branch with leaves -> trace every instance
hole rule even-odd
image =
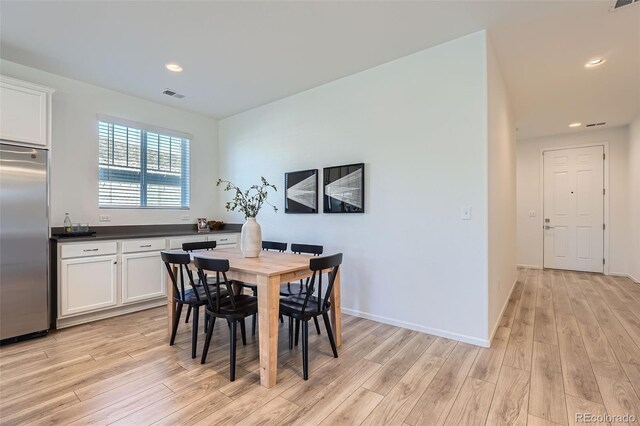
[[[245,215],[245,219],[251,217],[255,218],[265,202],[269,205],[277,212],[278,208],[267,200],[269,188],[277,192],[276,186],[271,184],[263,177],[261,177],[261,185],[254,185],[244,191],[239,188],[232,183],[221,179],[218,180],[216,186],[225,185],[224,191],[230,191],[234,192],[234,196],[233,200],[226,203],[226,207],[227,211],[237,211],[241,212]]]

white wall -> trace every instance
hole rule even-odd
[[[73,222],[86,222],[97,226],[100,213],[109,215],[112,221],[106,225],[187,223],[180,219],[187,214],[193,224],[197,217],[213,217],[216,210],[217,192],[215,188],[215,180],[218,175],[217,150],[217,123],[214,119],[151,102],[110,90],[73,80],[7,61],[0,60],[0,74],[56,88],[53,98],[53,114],[50,178],[51,226],[62,226],[65,212],[69,212]],[[187,211],[181,210],[148,209],[98,209],[98,158],[97,113],[105,114],[193,134],[191,145],[191,209]]]
[[[575,133],[520,140],[517,145],[517,208],[518,264],[539,267],[543,266],[543,250],[541,185],[540,166],[541,151],[547,148],[597,144],[609,142],[609,207],[610,215],[608,224],[610,245],[609,254],[609,273],[627,274],[628,229],[628,169],[629,165],[628,150],[628,130],[627,126],[607,129],[579,131]],[[535,210],[537,216],[529,217],[529,210]]]
[[[635,282],[640,283],[640,115],[631,124],[629,128],[629,154],[628,158],[629,162],[629,235],[628,273]]]
[[[263,239],[324,244],[326,253],[344,252],[342,296],[344,310],[386,322],[484,345],[488,342],[487,142],[486,33],[479,32],[400,59],[220,121],[220,176],[244,187],[257,183],[261,174],[280,188],[271,199],[281,210],[276,214],[265,208],[258,218],[263,228]],[[283,184],[285,172],[338,165],[366,162],[366,213],[293,215],[283,213]],[[461,221],[462,206],[473,206],[473,220]],[[224,194],[220,203],[221,213],[226,221],[242,221],[240,214],[223,214]]]
[[[489,292],[489,324],[492,336],[496,329],[502,313],[517,278],[516,257],[517,246],[516,235],[516,143],[514,119],[509,98],[509,94],[492,47],[489,42],[488,50],[488,204]]]

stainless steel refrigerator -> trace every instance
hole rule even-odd
[[[49,329],[49,272],[48,171],[48,151],[0,143],[0,340],[10,339],[42,333]]]

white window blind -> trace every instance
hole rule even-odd
[[[99,207],[107,208],[189,208],[190,201],[189,174],[189,140],[176,132],[164,132],[156,129],[99,120]]]

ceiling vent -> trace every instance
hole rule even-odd
[[[162,93],[165,95],[173,97],[178,99],[182,99],[186,96],[185,95],[178,93],[170,89],[165,89]]]
[[[628,6],[635,3],[636,4],[640,4],[640,0],[613,0],[612,7],[611,5],[610,11],[613,11],[623,7]]]
[[[594,127],[601,126],[606,124],[606,122],[601,122],[599,123],[594,123],[586,124],[585,128],[586,127]]]

